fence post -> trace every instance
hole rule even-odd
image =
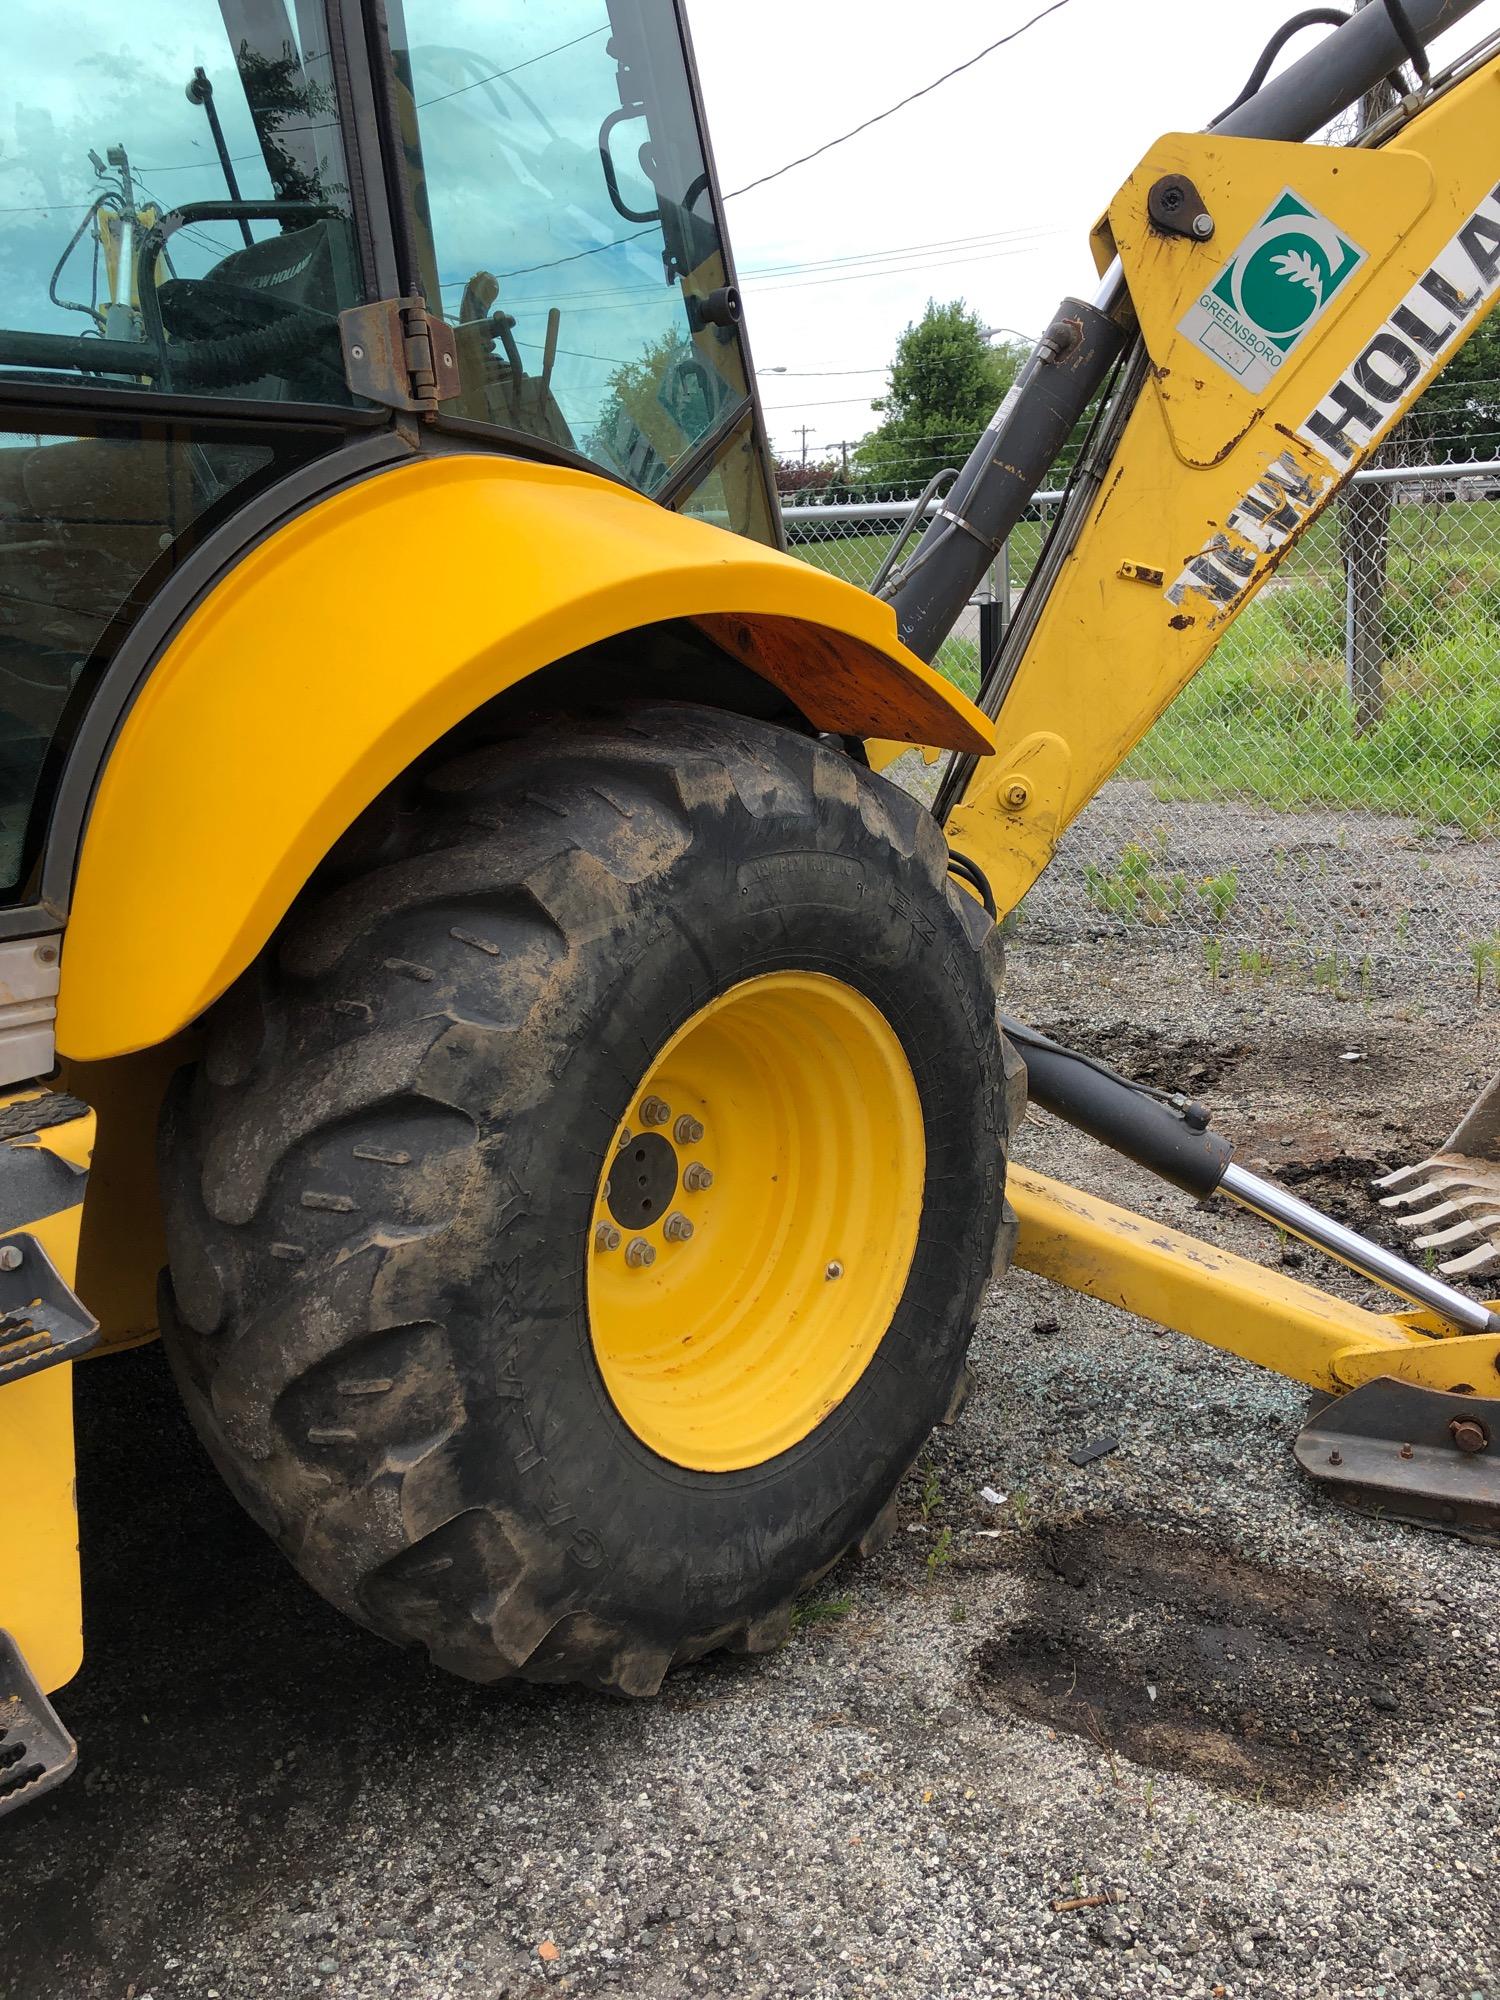
[[[1385,603],[1392,490],[1384,480],[1351,485],[1340,500],[1340,541],[1346,581],[1345,683],[1353,709],[1356,733],[1363,734],[1377,727],[1384,715],[1386,639]]]

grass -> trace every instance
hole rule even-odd
[[[1500,568],[1490,575],[1430,562],[1394,584],[1388,600],[1393,652],[1386,669],[1387,704],[1380,724],[1361,735],[1342,684],[1343,591],[1334,583],[1296,583],[1275,587],[1243,612],[1226,641],[1122,767],[1122,775],[1147,780],[1160,801],[1250,797],[1281,810],[1324,803],[1400,813],[1430,824],[1447,823],[1475,835],[1500,829]]]

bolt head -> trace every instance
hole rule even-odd
[[[843,1276],[844,1270],[842,1263],[836,1260],[832,1260],[825,1267],[825,1279],[829,1281],[837,1280]]]
[[[694,1232],[694,1226],[691,1220],[680,1211],[673,1211],[667,1217],[663,1226],[663,1232],[667,1241],[684,1242],[690,1239]]]
[[[617,1149],[623,1150],[630,1142],[633,1135],[630,1129],[627,1125],[620,1133],[617,1142]]]
[[[671,1108],[664,1100],[653,1095],[643,1100],[639,1108],[639,1114],[642,1124],[653,1128],[667,1123],[671,1117]]]
[[[351,358],[357,361],[364,359],[364,351],[363,347],[357,344],[352,344],[350,350]]]
[[[706,1190],[713,1185],[714,1176],[707,1167],[698,1162],[690,1162],[683,1173],[683,1185],[686,1191],[695,1192]]]
[[[44,965],[50,965],[57,962],[59,955],[58,947],[54,944],[48,943],[37,946],[35,953],[35,957],[38,962]]]
[[[1212,237],[1215,226],[1213,218],[1206,213],[1201,212],[1194,217],[1192,227],[1194,236],[1200,240],[1206,240]]]
[[[23,1260],[23,1254],[19,1246],[12,1244],[2,1244],[0,1248],[0,1270],[13,1271],[19,1268]]]
[[[1341,1465],[1343,1461],[1341,1452],[1335,1449],[1330,1451],[1327,1462],[1331,1465]]]
[[[704,1125],[692,1115],[685,1114],[677,1118],[673,1128],[674,1137],[679,1145],[695,1145],[701,1141],[704,1135]]]
[[[595,1244],[597,1249],[604,1252],[611,1252],[619,1248],[622,1238],[620,1230],[612,1224],[602,1221],[597,1227],[595,1233]]]
[[[1489,1437],[1485,1426],[1476,1419],[1459,1417],[1449,1423],[1449,1434],[1458,1451],[1468,1454],[1478,1453],[1486,1449],[1489,1443]]]
[[[655,1262],[656,1251],[653,1245],[640,1237],[631,1240],[625,1251],[625,1263],[632,1268],[646,1268]]]
[[[1031,796],[1030,786],[1023,781],[1015,781],[1007,787],[1004,796],[1004,801],[1007,807],[1017,811],[1025,807]]]

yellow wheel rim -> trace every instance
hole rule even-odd
[[[747,980],[706,1005],[667,1043],[642,1081],[597,1187],[588,1255],[588,1309],[595,1357],[617,1412],[638,1438],[666,1460],[700,1471],[727,1471],[762,1464],[805,1438],[857,1383],[878,1348],[905,1286],[917,1240],[926,1167],[921,1105],[906,1052],[883,1014],[857,990],[825,975],[782,971]]]

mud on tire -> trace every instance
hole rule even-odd
[[[170,1263],[162,1332],[196,1426],[237,1495],[309,1580],[354,1619],[472,1679],[570,1680],[638,1695],[654,1691],[667,1667],[723,1644],[759,1650],[782,1637],[797,1592],[868,1534],[930,1429],[953,1403],[973,1322],[1003,1236],[1003,1156],[1022,1078],[996,1027],[997,936],[975,902],[948,882],[939,829],[908,797],[814,739],[710,710],[659,703],[553,728],[455,758],[384,798],[355,828],[257,963],[215,1011],[203,1062],[174,1086],[162,1136]],[[756,971],[810,969],[847,981],[876,1003],[901,1038],[919,1089],[927,1150],[924,1208],[909,1280],[875,1357],[848,1395],[799,1445],[746,1472],[694,1473],[654,1455],[617,1416],[591,1353],[584,1259],[599,1168],[652,1054],[707,1000]]]

